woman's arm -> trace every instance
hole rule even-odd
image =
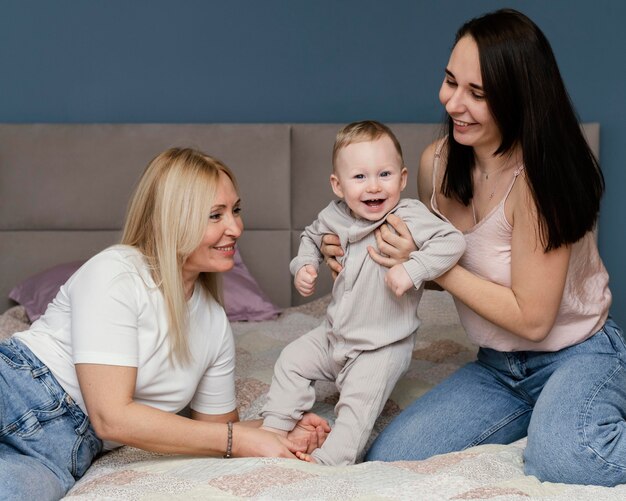
[[[133,398],[137,369],[132,367],[92,364],[75,364],[81,390],[92,426],[100,438],[156,452],[205,456],[222,456],[226,450],[228,433],[225,422],[238,419],[236,411],[211,418],[190,419],[134,402]],[[296,458],[292,452],[305,449],[296,446],[289,440],[267,431],[239,423],[234,427],[232,451],[234,456],[259,456]]]
[[[207,414],[198,412],[191,409],[190,415],[192,420],[214,423],[218,423],[239,422],[239,415],[236,409],[228,413],[222,414]],[[254,423],[251,421],[242,424]]]
[[[304,414],[302,418],[293,430],[287,434],[287,438],[297,445],[307,447],[306,452],[310,454],[314,450],[322,446],[331,430],[330,426],[326,420],[315,414],[310,412]],[[237,411],[221,415],[210,415],[197,412],[192,410],[191,415],[192,419],[210,422],[217,422],[226,423],[230,421],[237,422],[239,418]],[[239,425],[254,428],[260,428],[263,422],[260,418],[255,420],[241,421]]]
[[[538,229],[536,208],[524,177],[520,176],[506,202],[512,204],[513,230],[511,246],[511,288],[502,286],[481,278],[458,265],[435,281],[455,296],[478,314],[493,323],[525,339],[537,342],[542,341],[549,333],[555,321],[562,298],[572,247],[564,246],[548,252],[544,252]]]

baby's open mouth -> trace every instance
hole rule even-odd
[[[383,199],[374,199],[372,200],[368,200],[364,201],[365,204],[370,207],[376,207],[384,203],[385,200]]]

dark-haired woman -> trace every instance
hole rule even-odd
[[[533,21],[516,11],[501,10],[470,21],[458,31],[439,95],[448,115],[448,136],[426,149],[421,160],[419,187],[421,201],[465,233],[467,249],[459,264],[436,282],[454,295],[461,321],[469,337],[480,346],[478,358],[412,404],[385,429],[368,452],[368,460],[421,459],[486,443],[509,443],[528,435],[525,457],[525,471],[545,481],[608,485],[626,482],[626,348],[622,332],[608,315],[611,300],[607,273],[598,253],[593,231],[604,186],[602,174],[582,134],[548,41]],[[400,235],[380,234],[379,249],[387,258],[372,252],[372,257],[386,266],[404,260],[411,243],[402,222],[392,221]]]

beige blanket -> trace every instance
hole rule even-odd
[[[227,499],[308,500],[479,500],[609,500],[626,499],[626,485],[614,488],[544,483],[523,474],[523,440],[510,445],[488,445],[434,457],[425,461],[388,463],[372,462],[346,467],[326,467],[290,460],[265,458],[235,459],[231,460],[159,455],[127,447],[108,453],[99,459],[67,495],[67,499],[104,500]],[[419,310],[423,321],[412,363],[407,373],[399,382],[376,425],[373,437],[405,406],[457,368],[474,357],[475,349],[465,338],[449,296],[442,292],[426,291]],[[276,321],[233,324],[237,349],[237,390],[241,417],[254,419],[262,406],[271,378],[274,361],[286,343],[317,325],[324,314],[327,298],[304,306],[288,309]],[[333,384],[318,384],[316,411],[330,419],[337,396]],[[0,316],[0,337],[29,326],[19,306]]]

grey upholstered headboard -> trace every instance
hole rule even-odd
[[[241,252],[245,262],[262,287],[276,304],[283,307],[304,302],[293,289],[288,264],[297,247],[300,232],[332,198],[328,180],[331,169],[331,151],[338,124],[0,124],[0,312],[9,306],[8,291],[21,280],[56,264],[89,257],[118,239],[129,197],[141,173],[151,158],[170,146],[193,146],[222,160],[233,169],[239,181],[244,208],[245,231],[240,242]],[[390,124],[402,144],[409,173],[409,181],[405,196],[415,197],[417,164],[422,150],[439,135],[440,126],[433,124]],[[593,149],[597,154],[599,143],[599,125],[586,123],[585,131]],[[322,273],[316,296],[330,291],[330,275]]]

